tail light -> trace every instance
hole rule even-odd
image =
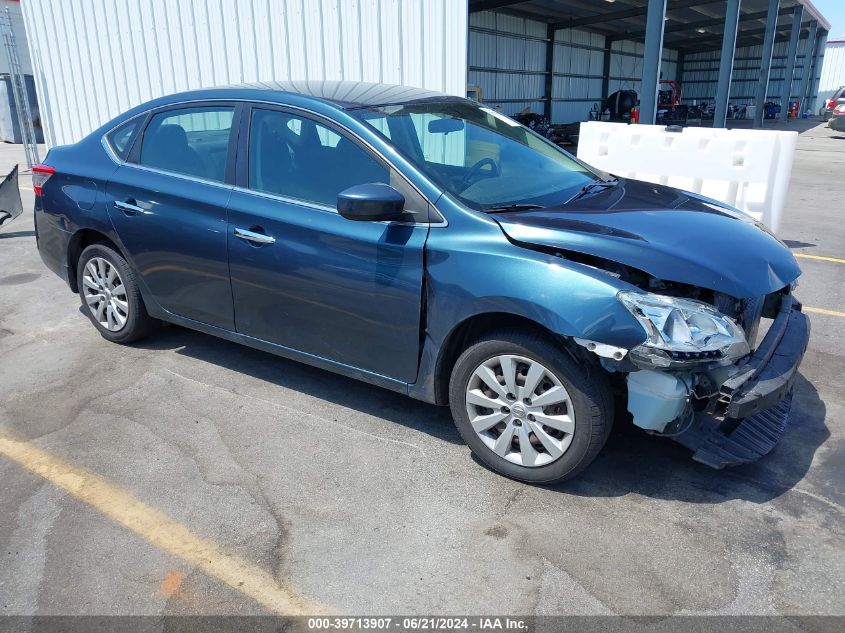
[[[832,98],[831,98],[828,103],[827,105],[827,109],[834,109],[836,105],[836,99]]]
[[[55,169],[51,166],[43,164],[38,164],[32,167],[32,175],[33,189],[36,196],[42,196],[42,188],[49,178],[55,173]]]
[[[840,115],[845,114],[845,104],[839,104],[841,105],[837,105],[834,109],[834,113],[835,112]]]

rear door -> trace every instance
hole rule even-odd
[[[428,203],[366,146],[325,119],[263,105],[244,115],[238,153],[238,184],[229,203],[229,256],[237,329],[241,333],[407,383],[415,380],[419,352],[424,243],[428,232]],[[393,223],[347,220],[336,212],[337,193],[353,185],[385,181],[404,193],[410,221]]]
[[[107,186],[107,206],[112,222],[136,269],[158,303],[168,312],[229,330],[234,330],[233,305],[227,263],[226,210],[234,176],[233,157],[236,104],[215,102],[174,106],[156,111],[148,117],[138,139],[133,144],[125,162],[120,165]]]

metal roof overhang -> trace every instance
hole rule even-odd
[[[615,40],[644,41],[648,0],[469,0],[469,11],[497,10],[546,23],[558,29],[576,28],[600,33]],[[689,53],[719,49],[721,45],[726,5],[726,0],[667,0],[666,18],[664,32],[664,47]],[[761,44],[764,38],[768,0],[742,0],[736,47]],[[781,0],[775,41],[789,40],[794,8],[800,5],[804,5],[801,38],[807,37],[812,23],[816,21],[822,30],[829,31],[831,25],[809,0]]]

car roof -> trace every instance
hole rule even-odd
[[[309,101],[326,106],[343,110],[381,106],[418,103],[474,103],[464,98],[424,89],[390,84],[349,81],[294,80],[282,82],[257,82],[197,89],[166,95],[138,105],[104,124],[89,135],[98,144],[102,135],[137,116],[157,108],[207,100],[236,100],[273,102],[283,105],[307,105]]]
[[[465,99],[440,92],[413,87],[388,84],[351,81],[302,80],[298,81],[246,83],[208,89],[219,96],[236,97],[243,91],[257,91],[266,93],[267,97],[291,94],[312,98],[331,103],[338,107],[346,109],[421,102],[465,101]]]

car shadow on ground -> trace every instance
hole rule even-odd
[[[0,232],[0,239],[8,239],[20,237],[35,237],[35,230],[22,230],[24,231],[10,232]]]
[[[718,503],[739,499],[757,503],[764,503],[778,497],[797,485],[808,472],[817,449],[831,435],[825,423],[826,408],[812,384],[799,374],[795,382],[795,393],[789,426],[782,440],[769,455],[754,463],[717,470],[692,461],[690,451],[669,439],[651,436],[633,425],[627,412],[618,416],[614,431],[597,461],[577,479],[555,487],[560,492],[591,497],[615,497],[633,493],[654,498],[677,500],[694,503]]]
[[[802,248],[808,248],[818,246],[814,243],[805,242],[798,240],[787,240],[783,240],[784,244],[791,249]]]
[[[178,354],[215,364],[246,375],[369,415],[376,416],[455,444],[462,444],[461,438],[452,422],[448,407],[434,406],[395,392],[242,345],[169,324],[153,336],[134,345],[146,349],[173,350]]]
[[[718,503],[738,499],[759,503],[767,502],[794,487],[807,473],[817,449],[830,435],[825,422],[826,408],[812,384],[799,375],[796,380],[792,418],[784,438],[772,453],[755,463],[719,471],[692,461],[691,452],[669,439],[650,436],[632,424],[628,413],[620,411],[607,444],[594,463],[574,480],[546,488],[562,493],[590,497],[615,497],[633,493],[650,497],[698,503]],[[448,407],[437,407],[382,388],[234,343],[176,326],[166,326],[156,335],[135,345],[144,349],[167,350],[234,371],[383,419],[455,444],[463,443],[452,421]]]

